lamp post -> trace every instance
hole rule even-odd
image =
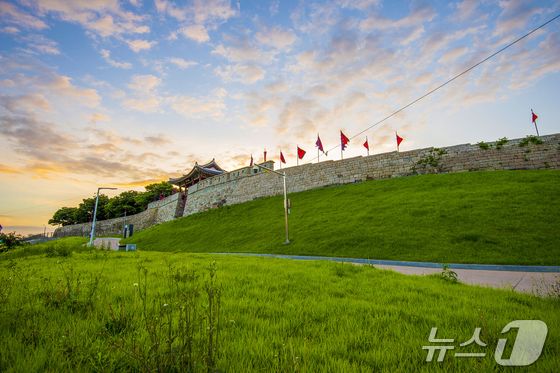
[[[97,193],[93,216],[92,227],[90,235],[90,239],[88,245],[88,246],[92,247],[95,236],[96,218],[96,216],[97,210],[100,190],[115,190],[118,188],[106,187],[100,187],[97,189]]]
[[[255,163],[254,166],[255,167],[261,168],[276,174],[282,176],[283,180],[284,205],[285,219],[285,240],[284,244],[289,244],[290,242],[289,237],[288,214],[288,203],[287,194],[286,179],[286,175],[285,171],[283,172],[282,173],[261,165]]]

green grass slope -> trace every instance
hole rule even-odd
[[[440,278],[407,276],[366,266],[316,261],[312,262],[204,254],[146,252],[122,253],[92,250],[65,257],[30,256],[0,263],[0,371],[5,372],[140,372],[203,372],[486,372],[503,370],[493,359],[499,337],[508,339],[503,357],[510,356],[517,332],[501,333],[504,326],[514,320],[543,320],[548,326],[548,334],[542,355],[528,370],[536,372],[559,372],[560,363],[560,318],[558,298],[543,298],[501,290],[488,289],[447,282]],[[437,337],[453,339],[456,350],[448,352],[443,362],[425,362],[427,351],[421,347],[437,344],[427,342],[431,327],[438,327]],[[488,347],[458,345],[469,340],[477,327],[481,328],[481,339]],[[485,358],[456,358],[453,352],[484,352]],[[210,281],[208,268],[215,259],[215,280]]]
[[[290,245],[283,245],[284,235],[283,203],[281,196],[267,198],[197,214],[159,225],[138,233],[127,241],[135,243],[143,250],[205,252],[239,252],[320,255],[380,259],[466,263],[560,265],[560,170],[506,171],[429,175],[365,182],[356,184],[323,188],[289,195],[292,203],[292,212],[290,216]]]

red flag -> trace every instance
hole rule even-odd
[[[299,159],[303,159],[303,158],[306,153],[306,151],[302,149],[298,146],[297,149],[298,157]]]
[[[281,150],[280,153],[280,161],[285,164],[286,164],[286,161],[282,152]]]
[[[254,166],[253,165],[253,156],[251,155],[250,163],[250,167]]]
[[[397,148],[398,148],[400,144],[404,139],[401,137],[396,133]]]
[[[363,144],[363,145],[369,152],[369,146],[367,137],[366,136],[366,140]]]
[[[267,153],[266,149],[264,149],[264,162],[266,162],[266,159]]]
[[[320,151],[324,153],[323,145],[322,144],[321,140],[318,133],[317,142],[316,140],[316,145]]]
[[[531,108],[532,118],[532,122],[535,123],[538,118],[537,114],[534,113],[532,109]]]
[[[340,131],[341,139],[341,146],[342,150],[345,150],[346,147],[349,142],[349,138],[345,135],[344,135],[342,131]]]

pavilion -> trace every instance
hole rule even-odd
[[[213,158],[211,161],[200,166],[197,162],[189,173],[177,178],[170,178],[169,183],[186,189],[191,186],[207,178],[226,173],[226,171],[219,166]]]

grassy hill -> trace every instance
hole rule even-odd
[[[283,203],[281,196],[256,200],[248,203],[220,208],[186,217],[139,232],[127,242],[135,242],[141,250],[203,252],[248,252],[335,256],[344,257],[465,263],[560,265],[560,170],[537,171],[500,171],[418,176],[323,188],[289,195],[292,205],[290,220],[291,245],[283,245],[284,237]]]

